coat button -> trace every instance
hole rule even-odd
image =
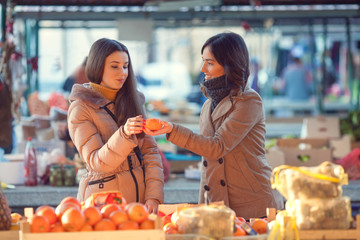
[[[208,165],[206,160],[204,160],[203,163],[204,167],[208,167],[206,166]]]
[[[222,186],[225,186],[226,184],[224,180],[221,180],[220,183]]]
[[[218,159],[219,164],[222,164],[223,162],[223,158],[219,158],[221,159]]]
[[[211,190],[210,189],[208,185],[204,185],[204,189],[207,191]]]

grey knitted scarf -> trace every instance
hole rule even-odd
[[[201,83],[204,87],[207,93],[211,99],[211,112],[213,111],[222,99],[228,95],[229,95],[231,88],[231,84],[226,84],[225,75],[219,77],[207,80],[203,80]]]

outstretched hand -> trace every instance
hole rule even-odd
[[[162,134],[166,134],[171,132],[173,128],[173,124],[169,122],[163,121],[161,121],[161,123],[163,126],[161,129],[157,130],[151,130],[147,128],[144,129],[144,131],[147,135],[154,136],[160,135]]]

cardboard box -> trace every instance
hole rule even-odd
[[[3,240],[19,240],[19,231],[15,230],[10,230],[12,231],[0,231],[0,239]]]
[[[332,150],[333,158],[338,159],[339,159],[344,157],[351,152],[351,137],[348,135],[344,135],[342,138],[332,139],[329,140],[329,143]]]
[[[292,139],[278,139],[277,142],[278,149],[284,153],[285,161],[285,165],[298,166],[316,166],[320,164],[325,161],[333,161],[332,152],[329,146],[329,139],[304,139],[294,138]]]
[[[152,240],[166,240],[165,233],[158,225],[156,222],[155,225],[156,229],[146,230],[126,230],[104,231],[76,232],[59,232],[53,233],[49,232],[43,233],[31,233],[30,228],[30,224],[26,221],[22,221],[20,224],[21,231],[19,232],[20,240],[49,240],[47,239],[56,240],[90,240],[118,239],[137,240],[141,239]]]
[[[188,203],[181,203],[177,204],[159,204],[158,209],[158,211],[166,215],[168,215],[174,213],[178,208],[182,208],[184,206],[188,205]]]
[[[276,148],[270,148],[266,153],[266,157],[270,166],[274,169],[274,168],[285,164],[285,157],[284,153],[280,150]]]
[[[24,184],[24,154],[10,154],[8,155],[4,155],[4,159],[7,161],[0,162],[0,175],[1,181],[2,181],[8,184],[13,184],[17,185]]]
[[[326,117],[320,116],[318,117],[308,118],[304,118],[301,131],[301,138],[339,138],[341,137],[340,128],[339,118],[337,117]]]

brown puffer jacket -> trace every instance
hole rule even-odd
[[[103,107],[110,102],[99,93],[93,90],[89,84],[75,84],[69,97],[71,104],[68,111],[68,123],[70,136],[79,153],[86,163],[87,173],[81,178],[78,193],[78,200],[83,201],[87,199],[93,193],[105,191],[120,191],[128,202],[133,202],[138,201],[144,203],[149,199],[154,199],[163,204],[164,193],[163,190],[164,184],[163,169],[161,159],[155,139],[147,134],[144,138],[139,139],[134,135],[128,137],[124,134],[123,125],[119,128],[112,118]],[[144,160],[145,172],[145,180],[140,162],[133,149],[138,145]],[[107,106],[110,111],[114,112],[114,103]],[[132,165],[134,170],[130,171],[129,165]]]

